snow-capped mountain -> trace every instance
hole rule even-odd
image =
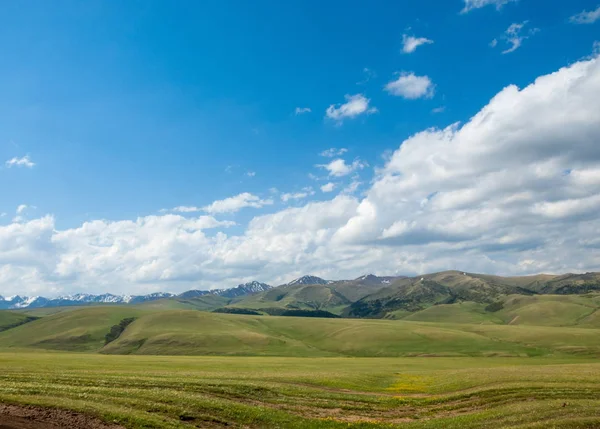
[[[270,285],[256,281],[252,281],[244,284],[241,284],[234,288],[222,290],[217,292],[218,295],[228,298],[234,298],[238,297],[257,293],[262,292],[268,290],[272,288]]]
[[[176,296],[173,294],[163,292],[140,296],[121,296],[110,294],[95,295],[87,294],[77,294],[57,297],[50,299],[38,296],[34,297],[25,297],[17,296],[6,298],[0,296],[0,309],[13,309],[34,308],[51,307],[66,306],[109,303],[114,304],[131,304],[140,303]]]
[[[163,299],[176,297],[188,299],[211,294],[221,296],[228,298],[234,298],[268,290],[272,287],[264,283],[254,281],[245,284],[241,284],[236,287],[228,289],[204,290],[191,290],[178,295],[161,292],[137,296],[105,294],[100,295],[84,294],[83,293],[58,297],[50,299],[38,296],[34,297],[24,297],[20,296],[6,297],[0,296],[0,310],[7,309],[18,309],[82,305],[93,304],[136,304]]]
[[[47,302],[47,299],[40,297],[24,297],[17,295],[5,298],[0,296],[0,309],[10,309],[27,308],[33,305],[43,306],[44,303]]]
[[[399,277],[393,277],[389,276],[381,277],[371,274],[367,274],[357,278],[353,282],[358,282],[362,284],[370,285],[389,284],[393,283],[394,281],[399,279]]]
[[[179,298],[189,299],[209,295],[215,295],[230,298],[234,298],[261,292],[268,290],[272,288],[270,285],[256,281],[252,281],[244,284],[241,284],[236,287],[228,289],[200,290],[191,290],[178,295]]]
[[[286,285],[292,286],[293,285],[315,285],[319,284],[321,285],[333,283],[332,281],[325,280],[319,277],[314,276],[310,275],[305,275],[290,282]]]

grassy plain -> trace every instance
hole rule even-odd
[[[189,428],[193,427],[278,428],[533,428],[539,427],[590,428],[600,427],[600,364],[585,358],[305,358],[259,357],[115,356],[93,354],[24,352],[0,352],[0,402],[65,408],[95,415],[128,428]]]

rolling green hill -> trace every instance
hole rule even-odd
[[[0,331],[8,330],[21,325],[35,320],[35,318],[24,314],[8,311],[0,311]]]
[[[105,336],[113,325],[117,325],[122,320],[129,317],[136,317],[144,312],[133,307],[115,306],[98,306],[56,313],[0,333],[0,347],[15,347],[49,349],[72,351],[97,351],[104,345]]]
[[[600,355],[600,330],[594,329],[479,324],[433,323],[399,320],[327,319],[219,314],[189,310],[152,311],[129,307],[96,307],[54,314],[0,333],[0,349],[22,348],[91,352],[110,354],[207,355],[312,356],[489,356],[493,355],[524,356],[575,354]],[[106,344],[105,335],[116,325],[127,318],[135,318],[115,340]]]
[[[447,323],[498,324],[565,327],[570,326],[600,328],[600,296],[592,294],[586,295],[535,295],[531,296],[511,295],[501,297],[491,305],[483,303],[467,302],[460,302],[452,304],[433,305],[415,312],[409,312],[401,310],[393,311],[387,314],[386,318],[420,321]]]

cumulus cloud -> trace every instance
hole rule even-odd
[[[407,54],[409,53],[413,53],[419,46],[427,44],[431,44],[435,43],[431,40],[423,37],[419,38],[413,36],[409,36],[405,34],[403,36],[403,45],[402,52]]]
[[[591,24],[595,22],[600,19],[600,4],[595,10],[587,11],[583,11],[571,17],[570,18],[570,22],[576,24]]]
[[[392,95],[396,96],[400,96],[407,99],[432,98],[435,93],[435,87],[431,80],[428,76],[418,76],[411,72],[401,72],[396,80],[391,81],[385,86],[385,90]]]
[[[249,207],[252,208],[259,208],[273,204],[273,200],[269,199],[264,200],[255,195],[246,192],[238,195],[221,200],[214,201],[213,203],[202,208],[205,212],[213,214],[218,213],[235,213],[241,209]]]
[[[18,157],[14,157],[11,159],[5,162],[5,164],[7,168],[16,167],[20,167],[33,168],[36,164],[32,161],[28,155],[27,155],[20,158]]]
[[[307,107],[296,107],[295,111],[295,115],[300,115],[313,112],[312,111],[311,108]]]
[[[520,48],[524,40],[528,39],[532,35],[540,31],[536,28],[535,28],[525,32],[522,31],[524,27],[528,24],[528,21],[525,21],[521,23],[512,23],[509,27],[501,37],[500,39],[504,41],[509,47],[503,51],[502,50],[502,54],[507,54],[515,51]],[[495,48],[499,43],[498,39],[494,39],[490,44],[491,48]]]
[[[594,95],[600,90],[600,63],[597,59],[578,63],[550,75],[538,78],[535,83],[521,90],[514,86],[507,87],[464,126],[454,125],[445,129],[424,131],[406,140],[392,156],[361,203],[359,211],[335,236],[343,242],[385,242],[392,246],[424,245],[467,250],[476,254],[505,251],[500,258],[512,261],[514,269],[522,258],[538,261],[528,269],[560,271],[570,267],[599,268],[600,258],[586,257],[580,261],[568,254],[572,251],[582,257],[577,244],[583,230],[589,231],[600,226],[593,213],[600,207],[600,151],[594,143],[600,135],[600,124],[595,113],[600,107],[600,99]]]
[[[503,89],[466,123],[419,132],[400,143],[382,167],[378,168],[363,196],[342,193],[329,200],[306,204],[254,217],[244,228],[227,235],[229,225],[210,216],[192,218],[171,214],[112,222],[97,220],[67,229],[58,229],[52,216],[0,226],[0,285],[4,294],[64,293],[77,291],[131,293],[231,286],[256,278],[277,285],[299,275],[313,273],[325,278],[352,278],[370,271],[382,274],[414,274],[449,269],[505,274],[600,270],[600,240],[596,239],[600,224],[597,214],[600,207],[600,126],[596,112],[600,111],[600,59],[581,61],[538,79],[522,89],[512,85]]]
[[[330,176],[339,177],[345,176],[355,171],[363,169],[368,165],[359,159],[354,160],[351,164],[347,164],[344,159],[336,159],[327,164],[318,165],[316,166],[324,169],[328,171]]]
[[[498,11],[505,5],[509,3],[517,1],[518,0],[464,0],[465,5],[461,13],[467,13],[472,10],[482,8],[491,5],[495,6]]]
[[[330,105],[326,110],[326,117],[340,123],[345,119],[351,119],[363,114],[369,114],[376,113],[377,109],[374,107],[369,107],[370,100],[360,93],[355,95],[345,95],[346,103],[334,105],[335,104]]]
[[[329,183],[322,185],[320,188],[323,193],[327,193],[331,192],[336,188],[336,184],[332,182],[329,182]]]

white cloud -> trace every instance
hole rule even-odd
[[[344,188],[343,193],[348,194],[352,194],[356,192],[362,183],[359,179],[358,176],[355,176],[349,185]]]
[[[385,87],[386,91],[392,95],[403,97],[407,99],[432,98],[435,93],[435,87],[428,76],[417,76],[411,72],[401,72],[398,78],[388,83]]]
[[[315,193],[312,187],[307,187],[302,190],[302,192],[292,193],[283,193],[280,197],[283,202],[287,202],[291,200],[297,200],[306,198],[306,197],[314,195]]]
[[[332,182],[330,182],[326,184],[321,186],[320,188],[323,193],[327,193],[331,192],[336,188],[336,184]]]
[[[339,177],[345,176],[357,170],[363,169],[368,165],[364,162],[358,159],[357,159],[350,164],[348,164],[342,159],[336,159],[327,164],[319,165],[316,166],[324,169],[328,171],[330,176]]]
[[[80,292],[136,293],[230,286],[256,278],[277,285],[294,276],[311,273],[327,278],[353,278],[368,271],[382,274],[414,274],[450,269],[505,274],[525,274],[539,272],[580,272],[600,270],[600,241],[595,238],[600,228],[600,146],[600,122],[596,113],[600,110],[600,59],[584,60],[540,78],[522,89],[512,86],[505,87],[465,124],[421,131],[402,142],[375,175],[362,196],[343,193],[328,201],[314,202],[255,217],[240,231],[225,234],[227,224],[209,216],[193,218],[170,214],[114,222],[98,220],[59,230],[52,216],[0,226],[0,286],[5,294],[50,294]]]
[[[427,44],[431,44],[435,43],[431,40],[426,38],[418,38],[413,36],[409,36],[405,34],[403,36],[403,46],[402,53],[413,53],[419,46]]]
[[[461,13],[466,13],[472,10],[485,7],[486,6],[491,5],[495,6],[498,11],[505,5],[511,2],[514,2],[518,0],[464,0],[465,6]]]
[[[192,206],[178,206],[174,208],[170,211],[181,213],[191,213],[203,211],[203,209],[198,207]]]
[[[520,48],[524,40],[528,39],[532,35],[540,31],[536,27],[524,33],[522,31],[524,27],[528,24],[528,21],[525,21],[521,23],[512,23],[509,27],[501,37],[500,39],[504,41],[509,47],[503,51],[502,50],[502,54],[507,54],[515,51]],[[498,39],[494,39],[490,44],[491,48],[495,48],[499,43]]]
[[[21,167],[32,168],[36,165],[35,163],[31,161],[30,157],[27,155],[21,158],[15,157],[7,161],[6,162],[5,164],[7,168],[16,167]]]
[[[269,199],[263,200],[257,196],[246,192],[226,199],[214,201],[213,203],[202,208],[205,212],[213,214],[218,213],[234,213],[243,208],[249,207],[252,208],[259,208],[273,204],[273,200]]]
[[[300,115],[313,112],[312,111],[311,108],[307,107],[296,107],[295,110],[295,115]]]
[[[27,204],[22,204],[17,207],[15,214],[16,213],[15,217],[12,220],[12,222],[19,223],[19,222],[23,222],[25,219],[24,214],[26,210],[30,208]]]
[[[432,109],[432,113],[436,114],[441,113],[443,113],[446,109],[446,107],[444,106],[439,106],[439,107]]]
[[[346,103],[335,105],[330,105],[326,110],[326,117],[341,123],[345,118],[354,118],[360,115],[376,113],[377,109],[374,107],[369,107],[370,100],[360,93],[355,95],[345,95]]]
[[[600,19],[600,5],[594,10],[588,11],[584,11],[575,15],[570,18],[570,22],[576,24],[591,24],[595,22]]]
[[[256,172],[252,171],[247,171],[246,175],[249,177],[254,177],[256,176]]]
[[[320,153],[320,156],[325,157],[329,157],[329,158],[333,157],[340,156],[348,152],[348,148],[331,148],[326,150],[325,150]]]
[[[353,219],[336,233],[336,239],[346,242],[386,242],[393,246],[425,245],[444,249],[459,259],[458,249],[487,258],[496,258],[496,267],[510,260],[507,269],[519,271],[521,259],[535,260],[536,264],[527,266],[530,271],[547,270],[558,271],[600,268],[599,256],[586,256],[578,241],[588,232],[600,227],[595,215],[600,207],[600,150],[595,143],[600,136],[600,122],[594,112],[600,111],[600,99],[594,95],[600,91],[600,59],[578,63],[550,75],[538,78],[535,83],[521,90],[513,86],[507,87],[465,125],[421,132],[402,143],[376,179]]]

